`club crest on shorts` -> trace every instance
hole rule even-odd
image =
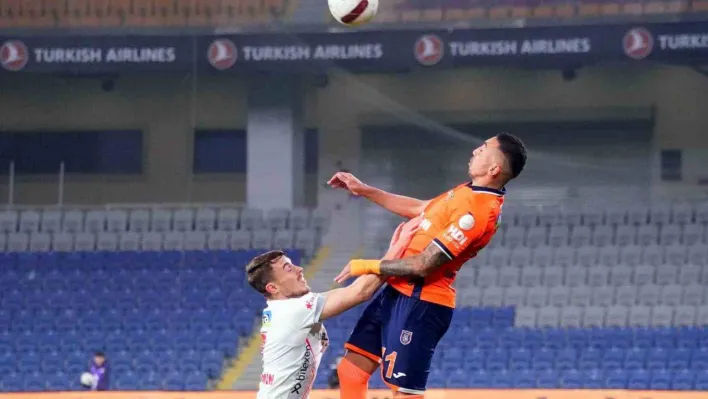
[[[411,342],[413,333],[411,331],[403,330],[402,331],[400,337],[400,341],[402,345],[407,345]]]

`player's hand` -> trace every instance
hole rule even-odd
[[[418,232],[420,228],[420,224],[424,218],[423,214],[416,217],[406,222],[399,225],[392,237],[389,248],[384,258],[385,259],[397,259],[401,257],[407,248],[416,232]]]
[[[337,172],[327,183],[330,187],[335,188],[342,188],[357,196],[362,195],[364,191],[367,186],[352,174],[347,172]]]
[[[343,269],[334,279],[335,283],[342,284],[352,277],[351,274],[351,269],[349,264],[347,264]]]

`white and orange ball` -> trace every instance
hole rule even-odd
[[[379,0],[328,0],[328,6],[333,17],[342,24],[352,26],[364,24],[372,20],[375,16],[378,10]]]

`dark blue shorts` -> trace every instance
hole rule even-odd
[[[434,351],[439,341],[446,332],[451,322],[454,309],[448,307],[428,302],[402,294],[388,285],[367,307],[360,318],[345,346],[349,350],[356,352],[376,361],[381,361],[381,372],[384,382],[393,389],[404,393],[421,394],[425,389]]]

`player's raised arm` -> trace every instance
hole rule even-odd
[[[350,286],[332,290],[324,294],[325,298],[324,308],[319,319],[321,321],[336,316],[353,307],[370,299],[383,284],[384,279],[378,276],[372,275],[367,275],[358,278]],[[399,226],[394,233],[388,251],[382,260],[390,260],[398,258],[401,256],[410,242],[423,217],[417,217]]]
[[[362,196],[395,214],[408,218],[412,218],[421,214],[430,201],[390,193],[372,186],[366,185],[350,173],[344,172],[338,172],[328,181],[328,185],[334,188],[343,188],[355,195]]]

